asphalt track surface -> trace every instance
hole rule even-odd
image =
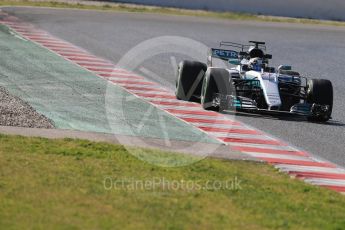
[[[262,40],[268,42],[268,52],[272,54],[274,58],[271,64],[275,66],[282,64],[293,65],[295,70],[313,77],[331,79],[335,91],[333,120],[325,124],[309,123],[303,119],[281,118],[246,115],[238,115],[236,119],[284,140],[296,146],[345,167],[345,135],[344,131],[345,121],[345,101],[344,63],[345,57],[345,28],[306,25],[227,21],[192,17],[123,13],[116,13],[89,11],[24,8],[4,8],[6,12],[10,13],[21,19],[32,23],[56,36],[88,50],[94,54],[108,59],[116,63],[132,48],[144,41],[162,36],[179,36],[189,38],[209,46],[217,46],[219,41],[224,40],[244,43],[250,40]],[[168,46],[166,53],[154,56],[142,63],[136,70],[142,74],[153,73],[146,76],[173,89],[175,82],[175,69],[170,57],[175,57],[177,62],[190,55],[175,53],[169,53]]]

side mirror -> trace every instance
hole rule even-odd
[[[278,71],[283,70],[288,71],[292,70],[292,66],[289,66],[281,65],[278,67]]]
[[[229,63],[233,65],[240,65],[240,60],[236,59],[229,59]]]
[[[270,54],[265,54],[264,57],[264,59],[272,59],[272,55]]]

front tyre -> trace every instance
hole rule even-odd
[[[333,88],[332,84],[329,80],[323,79],[310,79],[312,80],[308,80],[307,87],[308,85],[307,96],[307,103],[313,104],[324,105],[328,105],[329,109],[327,113],[318,115],[315,115],[308,117],[308,121],[324,122],[328,121],[331,117],[333,104]]]
[[[216,94],[225,96],[231,94],[230,85],[230,76],[229,72],[225,69],[217,68],[209,68],[206,72],[203,83],[201,93],[201,104],[204,109],[207,110],[219,111],[220,109],[219,103],[221,102],[216,103],[215,98]]]
[[[183,61],[178,65],[178,70],[176,84],[176,89],[175,94],[177,99],[187,101],[200,101],[201,89],[203,80],[205,72],[206,72],[207,68],[206,64],[200,62],[192,61]]]

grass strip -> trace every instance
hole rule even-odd
[[[286,175],[278,172],[269,165],[251,162],[206,159],[189,166],[174,168],[158,167],[139,160],[122,146],[81,140],[65,139],[52,140],[40,138],[0,135],[0,226],[4,229],[109,229],[117,228],[132,229],[249,229],[345,229],[345,196],[319,187],[308,185],[301,181],[291,179]],[[159,156],[170,161],[180,161],[190,157],[183,155],[146,149],[140,149],[143,153]]]

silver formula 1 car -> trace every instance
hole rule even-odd
[[[248,46],[231,42],[220,42],[220,48],[211,48],[207,60],[207,64],[194,61],[184,61],[179,64],[176,85],[176,95],[177,99],[188,101],[200,102],[203,108],[207,110],[212,110],[221,112],[226,111],[238,111],[270,114],[274,115],[285,114],[306,116],[310,121],[326,122],[331,118],[333,102],[333,89],[332,84],[329,80],[321,79],[308,79],[297,72],[292,70],[291,66],[282,65],[277,68],[269,67],[269,61],[273,56],[265,53],[266,47],[264,42],[250,41]],[[226,49],[223,47],[232,47]]]

